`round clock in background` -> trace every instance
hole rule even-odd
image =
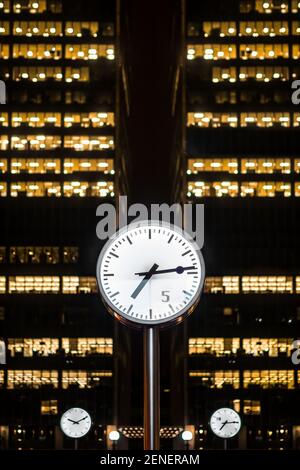
[[[224,439],[231,438],[238,434],[240,430],[241,426],[241,420],[239,414],[234,410],[230,408],[220,408],[213,413],[210,419],[210,427],[213,433],[217,436]]]
[[[97,280],[102,298],[109,311],[122,322],[128,325],[147,326],[164,325],[181,321],[186,315],[190,314],[198,303],[203,285],[205,269],[201,252],[195,248],[195,244],[191,236],[180,229],[169,224],[165,224],[158,221],[146,220],[123,228],[105,244],[99,256],[97,264]]]
[[[62,416],[60,421],[60,425],[61,429],[65,435],[71,438],[77,439],[82,437],[86,435],[89,431],[91,427],[92,423],[91,417],[87,411],[81,408],[75,407],[66,411]]]

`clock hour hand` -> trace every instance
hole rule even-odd
[[[227,423],[228,425],[228,423],[227,419],[222,425],[220,429],[219,428],[220,432]]]
[[[161,270],[157,270],[152,274],[163,274],[168,273],[175,272],[179,274],[182,274],[184,271],[189,270],[195,269],[195,266],[188,266],[186,267],[178,266],[175,268],[165,269]],[[135,273],[135,275],[144,276],[148,273],[145,272],[138,272],[140,273]]]
[[[78,421],[74,421],[74,420],[68,418],[68,420],[74,424],[78,424]]]
[[[148,272],[144,273],[144,277],[132,294],[131,296],[134,300],[135,299],[151,278],[152,276],[156,271],[158,267],[158,265],[154,263],[150,270]]]

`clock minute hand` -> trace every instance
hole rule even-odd
[[[78,423],[86,419],[87,417],[86,415],[83,419],[82,417],[78,422]]]
[[[184,271],[188,270],[195,269],[195,266],[188,266],[186,267],[178,266],[175,268],[165,269],[161,270],[157,270],[152,274],[154,275],[159,274],[163,274],[167,273],[176,272],[181,275]],[[144,276],[148,273],[145,272],[138,272],[140,273],[135,273],[135,275]]]
[[[148,272],[144,273],[144,277],[137,287],[131,295],[132,298],[135,299],[151,278],[152,276],[156,271],[158,267],[158,266],[155,262]]]
[[[220,429],[219,430],[221,431],[223,427],[227,424],[228,424],[228,423],[227,419],[222,425]]]

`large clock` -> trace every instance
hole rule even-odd
[[[146,220],[123,228],[108,241],[101,251],[97,264],[97,278],[101,296],[109,311],[121,321],[126,324],[147,325],[164,325],[181,321],[184,316],[192,312],[199,300],[204,280],[204,262],[200,251],[196,247],[192,237],[177,227],[157,221],[150,221]]]
[[[241,420],[239,414],[234,410],[230,408],[220,408],[213,413],[210,420],[210,426],[213,433],[219,437],[226,439],[233,437],[238,433],[241,427]]]
[[[75,407],[66,411],[62,416],[60,422],[60,426],[65,435],[71,438],[75,438],[76,439],[85,436],[89,432],[92,423],[91,418],[88,412],[81,408]]]

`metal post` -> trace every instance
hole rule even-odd
[[[149,327],[145,327],[144,332],[144,450],[159,450],[160,428],[160,366],[159,343],[159,332],[158,328]]]
[[[78,450],[78,439],[76,439],[78,438],[74,439],[74,449],[77,450]]]
[[[224,450],[227,451],[228,447],[227,439],[225,437],[224,442]]]

